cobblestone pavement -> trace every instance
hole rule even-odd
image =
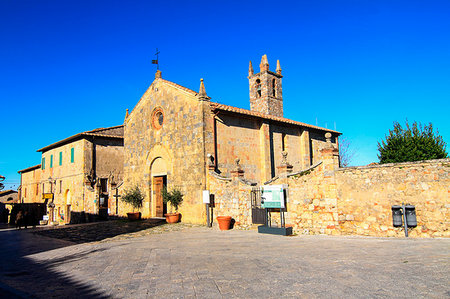
[[[2,267],[0,271],[0,288],[24,297],[33,296],[40,298],[66,297],[117,298],[314,298],[389,298],[393,297],[436,298],[450,298],[450,239],[398,239],[354,237],[304,236],[288,237],[258,234],[255,230],[245,231],[234,230],[228,231],[176,224],[161,226],[96,242],[78,244],[22,231],[10,231],[0,232],[1,243],[0,248]]]

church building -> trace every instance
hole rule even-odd
[[[136,185],[144,192],[145,198],[142,210],[143,217],[161,217],[167,212],[167,207],[163,202],[161,191],[165,185],[169,191],[175,188],[180,190],[185,197],[180,209],[184,222],[205,223],[205,208],[202,202],[202,190],[208,190],[208,175],[210,169],[222,177],[229,177],[236,168],[236,163],[246,174],[246,179],[257,185],[261,185],[279,175],[279,166],[283,165],[297,171],[307,168],[320,160],[320,150],[326,146],[325,133],[331,133],[331,141],[337,149],[339,132],[283,118],[282,71],[278,60],[275,72],[270,71],[267,56],[263,55],[259,72],[255,73],[250,61],[248,74],[250,97],[250,110],[230,106],[214,102],[206,93],[202,78],[197,92],[162,78],[161,70],[156,72],[155,79],[131,112],[127,113],[124,124],[124,188],[129,189]]]

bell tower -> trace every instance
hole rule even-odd
[[[279,60],[277,60],[277,65],[276,72],[271,72],[269,69],[269,65],[267,55],[263,55],[260,64],[260,73],[254,74],[252,63],[250,61],[248,74],[250,94],[250,109],[253,111],[276,116],[283,117],[282,85],[282,80],[281,69]]]

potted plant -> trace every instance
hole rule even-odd
[[[122,198],[122,201],[126,203],[131,205],[133,208],[133,213],[127,213],[127,215],[129,220],[137,220],[141,218],[141,213],[139,212],[135,212],[136,209],[140,209],[143,205],[144,196],[141,191],[137,185],[134,186],[134,187],[130,189],[125,191],[125,193]]]
[[[166,187],[164,187],[162,191],[162,195],[164,203],[170,203],[171,206],[175,209],[175,213],[169,213],[165,214],[166,220],[169,223],[175,223],[179,221],[180,217],[180,213],[178,213],[178,209],[181,204],[183,201],[183,195],[180,190],[176,189],[174,189],[170,192],[168,192]]]

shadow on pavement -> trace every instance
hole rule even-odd
[[[92,298],[109,298],[108,294],[100,286],[92,285],[89,280],[83,281],[76,281],[71,278],[71,272],[63,273],[56,270],[58,266],[69,261],[80,260],[87,255],[104,250],[93,247],[88,247],[81,250],[75,249],[74,253],[62,257],[50,258],[46,260],[35,260],[32,255],[86,242],[94,242],[122,234],[135,232],[163,224],[163,220],[155,219],[147,219],[140,221],[130,222],[123,220],[101,222],[55,228],[19,230],[0,230],[0,298]]]
[[[160,225],[165,223],[165,220],[157,219],[147,219],[136,221],[129,221],[124,219],[122,220],[108,221],[77,225],[69,225],[52,229],[38,230],[33,233],[52,238],[61,239],[79,244],[82,243],[100,241],[105,239],[114,237],[118,235],[136,232]]]

